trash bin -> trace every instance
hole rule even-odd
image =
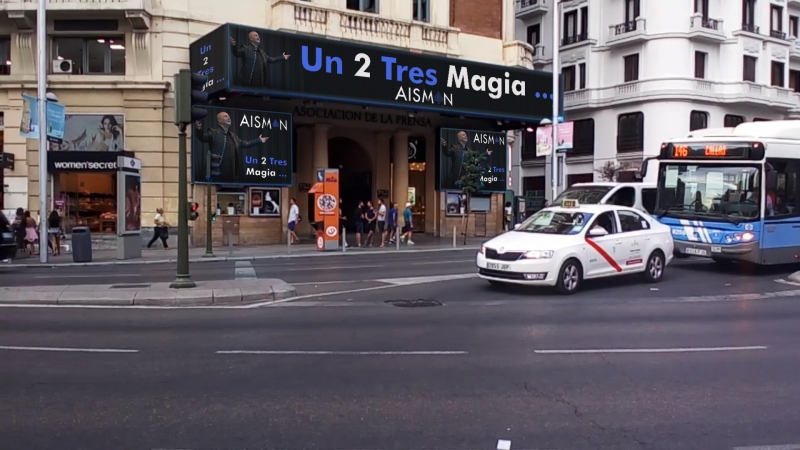
[[[73,261],[77,263],[87,263],[92,261],[92,250],[91,233],[89,227],[74,227],[71,232]]]

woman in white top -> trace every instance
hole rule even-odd
[[[99,126],[93,129],[87,129],[76,141],[79,143],[77,148],[84,148],[89,151],[123,151],[123,133],[122,128],[117,122],[113,115],[104,115]]]

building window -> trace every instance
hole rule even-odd
[[[758,29],[755,25],[755,4],[756,0],[742,0],[742,30],[757,33]]]
[[[699,111],[692,111],[690,114],[690,131],[696,131],[694,130],[704,129],[708,128],[709,115],[707,112]]]
[[[750,56],[745,55],[743,59],[743,81],[754,82],[756,81],[756,68],[757,58]]]
[[[789,32],[791,37],[793,38],[797,38],[798,36],[798,30],[800,27],[800,18],[797,17],[799,16],[790,16],[789,19]]]
[[[789,70],[789,87],[792,91],[796,92],[800,92],[800,71],[796,70]]]
[[[545,161],[545,156],[536,157],[536,129],[531,127],[531,131],[523,130],[523,135],[521,157],[522,161]]]
[[[624,82],[631,82],[639,80],[639,54],[632,54],[624,57]]]
[[[700,13],[705,20],[709,17],[709,0],[694,0],[694,9],[695,13]]]
[[[639,112],[620,115],[618,118],[617,141],[617,152],[622,153],[639,152],[643,151],[644,143],[644,114]]]
[[[540,24],[535,24],[527,27],[527,41],[531,46],[535,46],[540,43],[541,39],[541,28]]]
[[[576,88],[576,66],[562,67],[562,74],[564,78],[564,92],[574,91]]]
[[[695,52],[694,66],[695,78],[700,79],[705,79],[706,75],[707,53],[698,51]]]
[[[570,43],[571,38],[575,39],[574,38],[578,36],[578,10],[573,10],[568,12],[564,13],[563,20],[563,38],[566,43]]]
[[[248,211],[246,203],[247,194],[244,188],[217,188],[217,204],[216,206],[218,215],[245,215]]]
[[[416,21],[429,22],[429,0],[413,0],[413,19]]]
[[[11,67],[10,42],[10,36],[0,36],[0,75],[10,75]]]
[[[579,69],[579,78],[578,89],[586,89],[586,85],[587,73],[586,71],[587,67],[585,63],[581,63],[578,67]]]
[[[378,13],[378,0],[347,0],[347,9],[361,11],[361,12]]]
[[[729,114],[724,116],[724,127],[728,128],[732,128],[738,126],[746,121],[744,117],[736,115],[731,115]]]
[[[53,39],[53,50],[56,54],[55,59],[67,61],[71,61],[72,67],[71,74],[102,74],[125,75],[125,45],[124,37],[88,38],[58,37]],[[68,71],[68,64],[63,68]]]
[[[773,61],[771,64],[771,85],[775,87],[785,87],[784,76],[784,64],[782,63]]]
[[[783,8],[775,5],[770,5],[770,30],[773,32],[782,32],[782,26]]]
[[[594,155],[595,134],[594,125],[594,120],[590,118],[591,119],[578,120],[573,122],[573,148],[569,151],[568,156],[575,156]]]
[[[580,27],[581,35],[588,36],[589,20],[588,16],[589,12],[588,7],[582,7],[580,10]]]
[[[625,0],[625,23],[633,22],[639,17],[640,13],[640,4],[639,0]]]

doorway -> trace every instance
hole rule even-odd
[[[328,140],[328,147],[329,167],[340,169],[340,198],[343,203],[343,213],[348,219],[345,226],[348,232],[355,232],[355,218],[353,212],[359,201],[373,200],[372,161],[368,153],[358,143],[351,139],[339,137]]]

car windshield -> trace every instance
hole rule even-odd
[[[593,215],[589,213],[546,209],[538,212],[526,220],[516,231],[532,233],[572,235],[580,233]]]
[[[564,199],[577,200],[581,204],[599,204],[606,195],[611,191],[612,187],[610,186],[574,186],[567,189],[560,194],[553,203],[553,205],[560,205]]]
[[[714,220],[715,215],[719,219],[734,222],[757,219],[760,214],[760,169],[754,166],[707,164],[665,164],[660,167],[659,182],[659,198],[656,214],[680,218],[692,218],[698,220]]]

